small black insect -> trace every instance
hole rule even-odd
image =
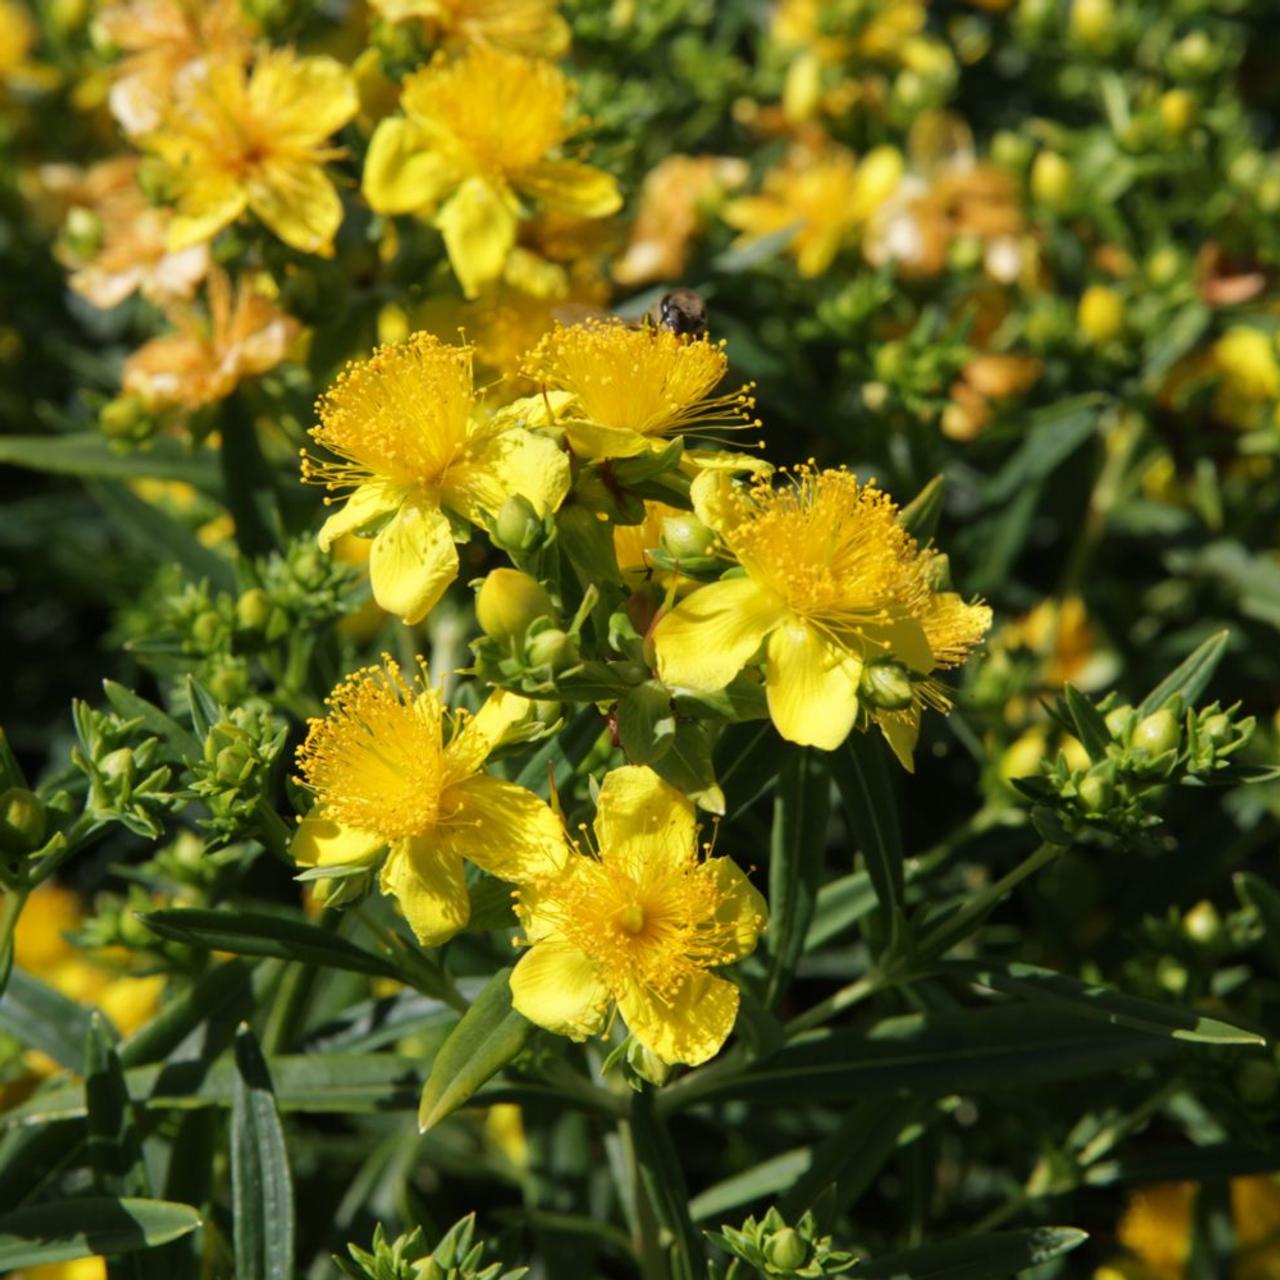
[[[645,313],[643,323],[650,328],[667,330],[681,337],[699,339],[708,335],[708,310],[704,299],[695,291],[682,288],[666,294]]]

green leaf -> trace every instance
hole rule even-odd
[[[0,1000],[0,1029],[15,1038],[24,1046],[44,1053],[69,1070],[80,1072],[84,1062],[84,1047],[90,1024],[91,1012],[17,966],[12,970],[8,986]]]
[[[914,1092],[918,1096],[938,1096],[963,1091],[1000,1093],[1045,1081],[1072,1080],[1147,1063],[1176,1049],[1176,1042],[1121,1028],[1099,1029],[1095,1022],[1058,1011],[1009,1005],[890,1017],[864,1027],[822,1031],[800,1036],[770,1057],[753,1063],[741,1073],[710,1076],[701,1082],[696,1073],[664,1089],[662,1106],[673,1109],[712,1098],[741,1098],[772,1106],[791,1105],[798,1096],[811,1103],[857,1100],[870,1093]]]
[[[95,1172],[96,1189],[105,1194],[146,1197],[151,1189],[120,1060],[101,1014],[94,1013],[86,1038],[84,1062],[89,1161]]]
[[[268,1060],[277,1103],[281,1110],[325,1114],[409,1111],[416,1106],[422,1086],[422,1059],[383,1054],[277,1055]],[[134,1104],[149,1111],[180,1110],[231,1105],[236,1077],[235,1065],[226,1055],[213,1062],[201,1059],[183,1060],[125,1070],[125,1081]],[[86,1115],[83,1085],[78,1082],[47,1089],[0,1115],[0,1126],[15,1126],[81,1119]]]
[[[620,699],[617,706],[617,724],[619,740],[630,763],[641,765],[651,764],[671,745],[674,726],[670,695],[664,686],[655,681],[648,681],[627,691]],[[666,733],[661,731],[665,720]]]
[[[211,728],[224,718],[224,710],[215,698],[195,676],[189,674],[186,678],[186,691],[191,713],[195,735],[202,740],[207,737]]]
[[[711,733],[705,724],[691,720],[679,720],[670,741],[670,746],[651,762],[651,767],[663,779],[684,792],[702,808],[713,814],[722,815],[725,809],[724,796],[716,781],[711,755]]]
[[[898,517],[899,522],[918,542],[927,543],[933,536],[942,513],[945,487],[945,478],[939,474],[932,478],[907,505],[901,508]]]
[[[1232,879],[1238,898],[1244,906],[1253,910],[1263,929],[1263,945],[1276,973],[1280,975],[1280,895],[1272,886],[1253,872],[1239,872]],[[4,1006],[4,1002],[0,1000],[0,1011]]]
[[[236,1037],[234,1054],[236,1073],[232,1107],[230,1143],[234,1224],[234,1245],[237,1280],[294,1280],[295,1218],[292,1183],[283,1131],[275,1101],[269,1069],[249,1028],[243,1024]]]
[[[824,860],[830,813],[830,779],[821,755],[812,749],[791,747],[775,790],[769,860],[769,916],[765,941],[771,960],[765,1000],[767,1007],[775,1007],[790,984],[813,914]]]
[[[380,977],[404,979],[401,970],[390,961],[318,926],[284,917],[232,910],[193,909],[165,909],[143,915],[143,923],[162,937],[207,950],[225,951],[246,956],[267,956]]]
[[[277,541],[274,532],[279,526],[278,501],[273,482],[275,472],[263,456],[258,439],[256,426],[240,396],[234,396],[225,402],[220,416],[221,440],[219,455],[226,506],[233,519],[236,545],[245,557],[262,556],[276,549]]]
[[[1210,1182],[1226,1181],[1232,1178],[1280,1171],[1280,1149],[1273,1145],[1257,1145],[1233,1142],[1216,1142],[1198,1146],[1184,1145],[1100,1161],[1084,1171],[1084,1181],[1091,1186],[1109,1186],[1123,1183],[1144,1184],[1181,1181]]]
[[[1029,414],[1020,446],[986,486],[983,496],[989,507],[1001,507],[1018,495],[1032,489],[1045,479],[1077,448],[1093,435],[1104,397],[1094,392],[1067,400]]]
[[[545,742],[524,765],[513,781],[547,799],[549,775],[553,769],[556,788],[564,788],[605,731],[605,723],[599,712],[590,706],[580,711],[559,734]]]
[[[128,719],[139,719],[145,731],[165,742],[175,760],[193,760],[200,757],[201,744],[195,735],[158,707],[117,682],[106,678],[102,685],[107,698],[118,714]]]
[[[877,735],[853,732],[842,747],[827,756],[832,776],[841,794],[850,826],[862,855],[889,930],[890,946],[900,936],[903,923],[904,878],[902,842],[896,800],[886,763],[886,749]]]
[[[157,1200],[122,1198],[79,1198],[26,1207],[0,1217],[0,1268],[21,1268],[100,1255],[112,1255],[163,1245],[195,1230],[202,1224],[198,1211],[187,1205]]]
[[[1265,1045],[1266,1036],[1225,1022],[1142,998],[1125,995],[1110,988],[1084,982],[1068,975],[1026,964],[955,960],[941,962],[937,971],[956,974],[985,987],[1008,994],[1025,996],[1037,1005],[1056,1005],[1075,1013],[1150,1034],[1199,1043]]]
[[[726,798],[726,816],[731,819],[741,813],[765,790],[778,774],[784,757],[782,740],[769,720],[727,725],[720,735],[713,752],[715,774]]]
[[[1104,760],[1112,740],[1104,719],[1090,700],[1085,697],[1071,684],[1066,683],[1063,690],[1063,701],[1076,734],[1092,761]]]
[[[1046,1227],[976,1236],[911,1250],[857,1264],[848,1274],[851,1280],[998,1280],[1052,1260],[1077,1248],[1089,1237],[1079,1229]]]
[[[661,1224],[673,1237],[673,1255],[672,1280],[703,1280],[707,1267],[702,1238],[691,1218],[689,1209],[690,1199],[679,1158],[665,1125],[655,1108],[653,1091],[645,1086],[633,1096],[630,1117],[630,1128],[636,1164],[647,1195]]]
[[[220,486],[214,453],[195,454],[176,441],[160,438],[141,447],[119,448],[95,431],[59,436],[0,436],[0,463],[56,474],[124,480],[147,478],[187,482],[209,494],[219,496]]]
[[[511,1062],[524,1047],[533,1029],[532,1024],[512,1008],[509,980],[512,969],[504,968],[493,976],[437,1052],[421,1096],[418,1114],[419,1130],[425,1132],[468,1101],[478,1089]]]
[[[781,254],[804,226],[800,221],[726,249],[716,256],[710,264],[713,271],[720,274],[733,275],[748,271]]]
[[[1137,709],[1138,717],[1144,717],[1163,707],[1174,695],[1180,695],[1185,705],[1192,705],[1204,690],[1225,653],[1231,634],[1224,630],[1216,633],[1200,645],[1168,676],[1147,695]]]
[[[871,912],[877,906],[878,898],[869,873],[865,870],[859,870],[822,886],[818,891],[813,918],[805,938],[804,949],[808,951],[817,950]]]
[[[584,506],[574,503],[562,507],[556,517],[557,537],[562,550],[583,586],[607,584],[613,586],[622,586],[614,548],[612,523],[600,519]]]
[[[920,1109],[920,1104],[913,1099],[898,1098],[887,1101],[877,1098],[858,1103],[830,1135],[813,1148],[809,1165],[790,1187],[778,1207],[784,1218],[793,1221],[814,1206],[820,1195],[834,1186],[834,1203],[824,1203],[827,1214],[842,1214],[875,1180],[884,1165],[899,1147],[904,1131],[911,1125]]]
[[[732,1211],[762,1200],[771,1199],[792,1186],[813,1164],[813,1151],[812,1147],[801,1147],[784,1152],[753,1165],[742,1172],[718,1182],[693,1198],[689,1206],[690,1216],[695,1223],[716,1222]]]

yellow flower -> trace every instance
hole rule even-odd
[[[101,310],[115,307],[136,291],[156,303],[190,298],[209,269],[210,256],[207,245],[197,245],[175,252],[167,245],[171,211],[150,204],[138,184],[139,160],[134,156],[122,156],[98,163],[81,172],[69,166],[49,166],[40,174],[48,191],[68,203],[68,217],[57,249],[60,260],[73,271],[68,285]],[[88,222],[87,248],[82,251],[76,235],[77,224]]]
[[[590,218],[607,217],[619,208],[622,200],[614,179],[602,170],[556,154],[574,130],[566,118],[571,96],[571,83],[550,63],[480,46],[453,63],[440,59],[405,79],[402,100],[405,116],[382,121],[372,139],[364,170],[363,191],[372,209],[383,214],[420,213],[431,217],[442,234],[451,263],[465,293],[472,298],[484,284],[499,280],[515,242],[521,196],[541,202],[544,207]]]
[[[297,321],[283,312],[250,281],[241,279],[234,292],[226,274],[213,270],[207,285],[208,315],[191,306],[171,307],[170,318],[178,331],[151,340],[125,360],[123,390],[138,397],[152,412],[175,408],[189,413],[228,397],[243,380],[271,370],[284,359],[300,328]]]
[[[451,515],[481,526],[515,493],[524,496],[542,513],[556,508],[569,488],[569,460],[553,441],[517,426],[518,407],[482,419],[475,414],[471,347],[451,347],[421,332],[402,343],[379,348],[370,359],[350,365],[318,405],[320,422],[311,435],[341,460],[328,463],[303,455],[303,476],[332,490],[351,489],[343,509],[327,519],[318,536],[323,550],[344,533],[376,530],[369,560],[372,589],[379,606],[411,625],[423,619],[457,575],[459,564]]]
[[[780,489],[761,478],[742,490],[723,472],[705,472],[692,483],[694,509],[746,572],[697,589],[657,623],[653,636],[660,676],[670,685],[712,692],[727,685],[767,641],[764,678],[771,718],[784,739],[829,750],[838,747],[859,722],[876,721],[903,765],[909,769],[923,704],[947,708],[946,696],[929,672],[960,665],[990,625],[990,609],[935,589],[936,552],[920,548],[901,526],[893,500],[871,485],[862,485],[848,472],[798,469]]]
[[[41,80],[39,69],[29,58],[39,37],[38,27],[25,7],[14,0],[0,0],[0,86],[11,86],[18,89],[38,86]]]
[[[297,57],[290,48],[266,51],[247,71],[238,61],[219,61],[175,100],[161,127],[142,141],[144,146],[163,160],[177,200],[177,214],[170,230],[170,247],[176,250],[208,240],[249,209],[291,248],[330,257],[333,238],[342,220],[342,204],[322,164],[340,154],[325,141],[353,117],[359,104],[350,71],[329,57]]]
[[[396,23],[414,19],[421,20],[430,41],[448,46],[486,46],[535,57],[557,58],[567,50],[570,42],[570,29],[558,12],[558,0],[372,0],[374,10],[385,20]]]
[[[859,162],[844,148],[834,144],[815,154],[800,151],[765,175],[762,194],[736,199],[727,205],[722,216],[728,224],[743,233],[738,243],[747,244],[772,234],[794,229],[788,248],[802,276],[813,277],[825,272],[842,248],[851,243],[881,205],[889,199],[903,174],[902,154],[890,146],[874,148]]]
[[[634,588],[651,579],[662,584],[673,580],[678,583],[682,580],[679,574],[657,569],[652,563],[648,553],[662,543],[665,522],[669,519],[678,521],[690,518],[688,513],[661,502],[645,500],[645,519],[638,525],[615,525],[613,531],[614,549],[618,567],[626,583]]]
[[[548,1030],[580,1040],[601,1030],[615,1005],[635,1038],[663,1062],[697,1064],[716,1054],[733,1028],[740,998],[736,986],[711,971],[751,953],[766,919],[766,905],[739,868],[727,857],[700,859],[693,803],[645,767],[625,767],[607,774],[600,792],[594,829],[599,851],[573,853],[561,876],[541,878],[519,888],[516,905],[531,947],[510,976],[514,1008]]]
[[[26,1269],[16,1274],[15,1280],[106,1280],[107,1275],[106,1262],[102,1257],[94,1256],[73,1261],[48,1264]]]
[[[1268,421],[1263,411],[1272,406],[1280,395],[1280,365],[1271,336],[1262,330],[1246,326],[1234,326],[1218,338],[1211,349],[1211,367],[1221,378],[1214,401],[1215,413],[1225,421],[1245,430]]]
[[[411,679],[387,657],[382,666],[361,669],[341,682],[329,696],[327,717],[312,720],[297,759],[304,783],[315,794],[315,805],[294,834],[291,853],[300,864],[311,867],[373,866],[386,849],[379,878],[382,891],[395,897],[420,943],[436,946],[467,926],[470,900],[464,876],[464,858],[499,878],[514,880],[554,874],[564,863],[567,851],[561,825],[548,806],[530,791],[482,772],[484,762],[512,722],[523,717],[528,703],[509,694],[495,694],[475,717],[457,711],[447,718],[441,691],[430,687],[425,663]]]
[[[176,91],[203,75],[210,60],[248,61],[254,33],[237,0],[210,0],[196,5],[187,0],[128,0],[106,5],[97,20],[104,35],[123,55],[114,70],[108,106],[124,132],[133,137],[151,132],[161,125],[163,116]]]
[[[711,394],[726,374],[728,364],[722,343],[684,338],[669,331],[645,327],[632,329],[618,322],[589,321],[580,325],[555,327],[526,358],[524,374],[545,388],[565,392],[569,398],[558,419],[575,453],[584,458],[628,457],[664,448],[671,438],[760,425],[748,416],[755,405],[746,388],[724,395]]]

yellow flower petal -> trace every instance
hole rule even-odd
[[[517,495],[525,497],[541,515],[556,510],[567,494],[570,482],[569,456],[551,439],[517,427],[483,432],[470,443],[464,459],[451,467],[445,477],[441,500],[473,523],[482,525],[487,515],[496,515],[510,496]]]
[[[442,816],[438,836],[442,844],[496,877],[516,881],[557,874],[569,855],[561,821],[544,801],[526,788],[479,772],[450,786],[441,796]]]
[[[908,772],[914,772],[913,752],[919,735],[920,723],[919,713],[912,715],[877,716],[877,722],[886,741],[903,767]]]
[[[831,751],[840,745],[852,730],[858,710],[858,685],[861,672],[861,660],[831,644],[820,632],[797,619],[778,628],[769,639],[766,668],[766,690],[771,717],[780,734],[790,741]]]
[[[469,919],[470,904],[461,857],[432,838],[411,838],[398,844],[389,855],[381,871],[380,884],[383,892],[395,897],[418,942],[424,946],[440,945],[465,927]]]
[[[386,838],[374,833],[344,826],[314,809],[297,827],[290,843],[290,853],[294,860],[304,866],[339,866],[356,864],[372,860],[387,844]]]
[[[590,959],[576,948],[553,942],[540,942],[533,946],[517,963],[511,975],[510,982],[513,1007],[531,1021],[555,1033],[582,1041],[600,1029],[608,1008],[609,994]]]
[[[401,118],[390,118],[379,123],[372,138],[364,167],[362,191],[369,205],[375,212],[392,215],[434,209],[459,180],[457,169],[440,151],[433,149],[428,134],[412,121]]]
[[[637,456],[666,446],[670,441],[661,437],[650,438],[627,428],[607,426],[586,421],[569,421],[561,423],[575,455],[582,459],[621,458]]]
[[[563,212],[589,218],[606,217],[618,211],[622,203],[621,193],[613,176],[598,168],[569,159],[547,159],[513,177],[513,182],[525,193],[542,201],[544,205]]]
[[[730,857],[713,857],[703,864],[701,873],[714,881],[720,901],[716,914],[716,921],[733,925],[730,960],[740,959],[754,951],[761,931],[767,921],[768,909],[765,900],[752,884],[739,866]]]
[[[210,175],[204,180],[194,183],[184,192],[167,232],[167,246],[173,253],[207,241],[238,218],[248,205],[248,197],[244,189],[232,179],[223,175]]]
[[[295,144],[320,143],[342,127],[355,115],[359,105],[354,79],[343,64],[328,56],[313,56],[300,59],[278,56],[262,60],[248,86],[248,101],[255,115],[274,124],[279,134],[288,135]]]
[[[399,617],[409,626],[421,621],[440,598],[457,575],[459,562],[448,520],[439,509],[422,504],[406,503],[375,537],[370,556],[370,578],[374,598],[381,608]]]
[[[528,716],[532,705],[531,700],[507,690],[495,689],[476,714],[466,718],[461,728],[445,750],[445,767],[449,777],[460,780],[477,772],[493,749],[500,744],[508,732]]]
[[[248,184],[248,205],[261,221],[283,241],[300,252],[331,256],[333,238],[341,224],[343,209],[336,191],[320,165],[307,160],[288,160],[263,164],[261,175]]]
[[[641,766],[626,766],[611,771],[605,778],[599,794],[594,826],[603,859],[616,865],[629,865],[638,869],[659,858],[681,863],[691,861],[696,851],[696,818],[693,804],[678,790],[664,781],[651,769]]]
[[[716,1055],[732,1031],[739,1004],[739,991],[731,982],[701,970],[689,976],[674,993],[664,999],[635,985],[622,993],[618,1001],[620,1011],[633,1035],[663,1062],[697,1065]]]
[[[482,286],[500,278],[507,256],[515,242],[517,218],[508,198],[482,177],[472,177],[462,183],[436,216],[435,224],[442,233],[450,261],[466,296],[475,298]]]
[[[652,636],[661,680],[676,687],[713,691],[725,687],[755,653],[764,637],[784,618],[782,603],[774,594],[748,578],[732,578],[697,589],[659,621]]]
[[[355,532],[399,508],[404,499],[403,491],[379,481],[371,481],[357,487],[346,499],[340,508],[324,522],[317,536],[318,545],[326,553],[338,538],[348,533]]]

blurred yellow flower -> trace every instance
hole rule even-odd
[[[142,145],[162,161],[178,204],[168,239],[173,250],[209,240],[248,209],[288,245],[302,252],[331,256],[333,238],[342,220],[342,203],[322,165],[339,154],[326,141],[355,115],[359,103],[353,78],[347,69],[329,57],[299,57],[289,48],[265,51],[248,70],[238,61],[220,60],[174,101],[159,128],[142,139]]]
[[[448,46],[486,46],[534,57],[557,58],[569,48],[571,30],[558,12],[558,0],[372,0],[373,9],[385,20],[396,23],[416,19],[422,23],[430,41]]]
[[[72,273],[68,282],[71,289],[101,309],[113,308],[137,291],[157,304],[190,297],[209,270],[210,257],[207,245],[201,244],[174,252],[167,243],[172,212],[149,203],[138,184],[140,162],[135,156],[118,156],[81,170],[66,165],[46,166],[40,174],[43,189],[67,205],[68,211],[56,253]]]
[[[452,516],[479,526],[496,514],[509,496],[522,495],[542,513],[557,508],[570,485],[568,458],[553,441],[522,428],[515,408],[483,418],[476,413],[471,348],[447,346],[429,333],[418,333],[403,343],[380,347],[369,360],[351,363],[318,404],[320,424],[311,431],[315,440],[338,456],[339,462],[303,457],[303,477],[335,491],[350,490],[342,510],[327,519],[318,536],[323,550],[344,533],[374,531],[370,560],[371,587],[379,606],[411,625],[426,616],[459,572]]]
[[[224,272],[214,270],[207,282],[207,313],[193,306],[171,306],[168,316],[178,331],[152,339],[126,359],[123,377],[124,392],[137,396],[150,411],[178,410],[189,413],[228,397],[244,379],[266,372],[281,362],[300,330],[298,322],[281,310],[248,279],[242,279],[234,289]]]
[[[114,68],[109,107],[123,131],[134,138],[159,128],[173,98],[203,76],[212,61],[247,62],[251,54],[254,32],[237,0],[209,0],[195,5],[188,0],[129,0],[105,5],[96,19],[103,34],[123,55]]]
[[[1280,397],[1280,367],[1272,335],[1261,329],[1248,326],[1236,326],[1229,329],[1213,343],[1210,355],[1210,367],[1220,378],[1213,409],[1223,420],[1243,429],[1255,427],[1271,420],[1268,412]]]
[[[690,340],[669,331],[646,327],[630,328],[617,321],[589,321],[580,325],[555,327],[529,354],[522,368],[526,376],[544,388],[565,392],[569,398],[558,416],[557,425],[563,428],[574,452],[584,458],[627,457],[662,449],[673,436],[695,437],[760,425],[749,416],[755,405],[748,388],[713,396],[729,365],[722,345],[705,339]]]
[[[0,0],[0,86],[17,88],[40,87],[44,77],[30,58],[40,33],[26,6],[13,0]]]
[[[568,854],[561,825],[548,806],[530,791],[482,772],[483,764],[508,727],[528,709],[524,699],[497,692],[476,716],[453,712],[451,733],[441,692],[429,685],[425,663],[410,678],[388,657],[381,667],[367,667],[346,678],[330,693],[326,718],[312,719],[297,759],[304,785],[315,795],[315,805],[298,827],[290,847],[297,862],[310,867],[373,866],[383,849],[388,851],[379,876],[382,890],[396,899],[421,945],[438,945],[466,926],[471,911],[462,860],[467,859],[491,874],[510,881],[555,874]]]
[[[26,1268],[14,1275],[12,1280],[107,1280],[107,1271],[105,1259],[96,1256],[68,1262],[47,1264],[31,1268]]]
[[[575,129],[567,117],[571,93],[570,81],[550,63],[481,46],[452,63],[441,58],[405,79],[402,97],[404,116],[384,120],[375,131],[364,168],[363,191],[372,209],[383,214],[418,213],[430,217],[443,236],[452,266],[467,296],[474,297],[483,286],[500,278],[516,241],[521,196],[541,202],[545,207],[589,218],[607,217],[620,207],[621,197],[613,177],[598,168],[556,154]]]
[[[615,1005],[635,1039],[665,1063],[699,1064],[716,1054],[734,1027],[739,1000],[738,988],[711,971],[751,953],[766,920],[767,906],[743,873],[728,857],[700,858],[693,803],[646,767],[624,767],[607,774],[600,791],[594,828],[598,851],[573,853],[560,876],[540,878],[519,887],[516,904],[530,947],[511,975],[512,1005],[532,1022],[580,1041],[600,1031]]]
[[[1183,1280],[1190,1254],[1192,1222],[1197,1186],[1191,1182],[1154,1184],[1136,1191],[1129,1198],[1117,1229],[1117,1239],[1128,1253],[1097,1273],[1096,1280],[1109,1271],[1128,1280]],[[1230,1181],[1230,1201],[1237,1246],[1231,1273],[1232,1280],[1278,1280],[1280,1276],[1280,1186],[1268,1174],[1236,1178]]]
[[[632,286],[654,281],[678,279],[684,271],[689,244],[702,227],[710,207],[746,182],[750,170],[745,161],[734,157],[673,155],[664,159],[647,174],[642,185],[639,206],[624,256],[615,265],[614,276],[622,284]]]
[[[853,242],[878,209],[894,193],[903,172],[902,154],[889,145],[875,148],[859,161],[845,148],[832,144],[816,152],[798,148],[784,163],[765,174],[761,194],[733,199],[722,212],[726,223],[743,233],[738,242],[747,245],[767,235],[793,231],[787,246],[802,276],[815,277],[826,271],[841,250]]]
[[[945,693],[929,672],[961,665],[991,624],[991,610],[935,588],[937,553],[919,547],[898,521],[898,509],[888,496],[844,471],[817,471],[804,466],[777,489],[765,477],[742,489],[724,472],[705,472],[692,483],[693,508],[746,573],[698,588],[659,621],[652,636],[660,675],[670,685],[708,691],[724,688],[766,643],[765,678],[770,716],[784,739],[832,751],[859,723],[876,722],[904,767],[910,769],[923,704],[947,708]]]

